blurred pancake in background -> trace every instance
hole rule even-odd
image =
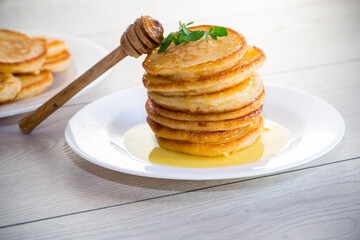
[[[21,86],[22,84],[21,90],[15,99],[16,100],[21,100],[29,98],[34,97],[44,92],[48,86],[49,87],[52,84],[53,80],[53,76],[51,72],[49,71],[43,71],[39,74],[17,74],[16,76],[21,82]]]
[[[55,73],[65,71],[69,66],[71,59],[71,54],[66,50],[63,51],[55,55],[46,57],[45,61],[41,69],[51,71]]]
[[[65,41],[47,36],[41,37],[31,37],[18,32],[7,30],[0,30],[0,73],[2,78],[1,82],[0,99],[0,103],[15,101],[26,99],[36,96],[44,92],[53,82],[53,73],[63,72],[67,70],[71,61],[71,55],[68,50],[68,47]]]
[[[20,73],[37,72],[41,67],[44,62],[47,55],[47,45],[45,39],[33,39],[28,36],[24,34],[8,30],[0,30],[0,72]]]
[[[12,75],[14,74],[8,73],[4,73],[0,72],[0,104],[8,102],[14,100],[18,95],[21,89],[21,81],[17,78]]]
[[[51,37],[45,36],[41,37],[35,37],[35,39],[43,39],[46,41],[48,50],[47,53],[47,57],[56,55],[66,50],[68,50],[68,47],[65,41]]]

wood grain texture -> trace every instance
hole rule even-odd
[[[323,98],[339,110],[345,119],[347,130],[343,141],[333,150],[321,158],[282,174],[243,180],[203,181],[176,181],[145,178],[119,173],[96,166],[77,156],[67,145],[64,138],[65,125],[72,115],[88,103],[117,90],[140,85],[144,71],[141,66],[144,55],[138,59],[126,58],[117,66],[106,80],[79,98],[71,100],[39,126],[30,136],[23,136],[16,123],[23,115],[0,119],[0,234],[0,239],[65,239],[90,238],[162,239],[206,238],[211,239],[250,239],[359,239],[360,194],[359,189],[359,166],[360,148],[356,147],[360,139],[360,100],[358,96],[360,67],[360,30],[358,26],[360,5],[359,1],[322,0],[268,1],[257,0],[249,2],[230,0],[222,4],[215,0],[174,2],[170,5],[164,0],[144,1],[105,1],[66,0],[52,1],[31,0],[0,1],[0,18],[1,28],[39,30],[67,33],[86,38],[110,49],[117,46],[121,34],[133,19],[145,13],[157,18],[164,24],[165,34],[177,28],[178,20],[193,21],[197,24],[214,24],[228,26],[244,34],[250,44],[264,48],[268,58],[260,73],[265,82],[284,84],[304,90]],[[45,219],[50,219],[27,224],[23,223]],[[20,224],[12,227],[1,228],[1,226]],[[119,13],[125,3],[127,10]]]
[[[50,238],[65,239],[73,238],[80,239],[200,239],[330,239],[356,240],[360,234],[360,174],[360,159],[356,160],[267,177],[191,192],[176,196],[171,196],[117,207],[26,224],[19,226],[0,229],[0,235],[7,239],[31,237],[33,239],[46,239]]]

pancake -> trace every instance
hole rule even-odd
[[[147,108],[146,109],[149,118],[153,121],[161,125],[174,129],[190,131],[224,131],[244,127],[250,124],[255,121],[262,119],[262,106],[260,108],[253,112],[243,117],[225,120],[215,121],[185,121],[168,118],[163,116],[159,115],[151,109]]]
[[[0,30],[0,72],[23,73],[34,72],[38,72],[44,62],[47,54],[47,48],[46,41],[42,39],[33,39],[24,34],[12,31],[6,30]]]
[[[56,55],[68,49],[66,42],[62,40],[54,38],[52,37],[43,36],[39,37],[35,37],[34,39],[43,39],[46,41],[47,45],[47,49],[48,49],[47,53],[47,57]]]
[[[21,89],[21,81],[17,78],[12,75],[14,74],[8,73],[1,73],[0,71],[0,104],[8,102],[16,98],[19,93]]]
[[[241,135],[237,138],[228,141],[217,143],[194,143],[183,141],[165,139],[158,136],[156,138],[159,146],[172,151],[179,152],[192,155],[208,157],[224,156],[228,156],[229,154],[234,153],[253,144],[261,135],[263,130],[263,123],[257,128],[251,128],[245,133]]]
[[[152,130],[156,135],[162,138],[183,141],[195,143],[217,143],[240,137],[246,133],[250,128],[256,128],[260,126],[263,122],[261,118],[256,118],[248,125],[242,128],[237,128],[229,130],[223,131],[189,131],[169,128],[159,124],[153,121],[149,118],[147,118],[147,121]]]
[[[209,39],[207,44],[205,37],[195,42],[186,42],[176,46],[173,42],[164,53],[157,54],[158,49],[153,50],[146,58],[143,64],[143,66],[147,72],[153,75],[159,75],[164,76],[168,79],[180,81],[191,81],[216,74],[224,71],[236,65],[242,58],[246,49],[246,39],[240,34],[231,29],[227,29],[228,33],[228,37],[219,37],[218,40]],[[209,30],[210,26],[206,25],[189,28],[189,30]]]
[[[263,64],[266,57],[262,50],[253,46],[247,46],[243,36],[228,28],[228,36],[219,38],[217,40],[209,39],[209,44],[203,39],[193,42],[186,42],[176,46],[172,43],[164,53],[158,54],[156,49],[147,56],[143,64],[146,72],[143,76],[143,83],[148,91],[148,99],[145,105],[148,117],[147,121],[155,135],[159,146],[166,149],[191,155],[208,157],[227,156],[253,144],[261,135],[264,127],[262,112],[265,95],[265,89],[259,76],[255,73]],[[210,26],[199,26],[189,29],[194,30],[204,29],[208,30]]]
[[[255,101],[262,93],[264,89],[263,85],[259,76],[254,73],[251,77],[243,81],[239,84],[235,86],[218,92],[193,96],[167,96],[153,92],[148,92],[148,97],[157,104],[166,108],[182,111],[186,111],[194,113],[209,113],[224,112],[239,109]]]
[[[197,95],[205,93],[209,93],[219,91],[238,84],[245,79],[249,77],[252,73],[260,68],[263,64],[266,58],[264,52],[259,48],[251,46],[247,46],[244,56],[234,67],[224,72],[221,72],[215,75],[202,78],[196,81],[173,81],[161,76],[154,76],[149,73],[145,73],[143,77],[143,85],[150,91],[154,91],[166,95]]]
[[[15,99],[16,101],[19,100],[27,99],[38,95],[44,92],[46,88],[52,84],[53,80],[53,76],[51,72],[49,71],[43,71],[39,74],[20,74],[15,76],[20,80],[22,84],[22,87],[20,92]]]
[[[246,115],[250,113],[255,111],[262,106],[265,99],[265,92],[263,91],[259,98],[250,104],[239,109],[231,111],[218,113],[214,114],[215,113],[194,113],[174,110],[168,109],[158,105],[149,98],[146,103],[146,108],[151,109],[158,114],[166,117],[179,120],[192,121],[216,121],[229,119],[238,118]]]
[[[71,59],[71,54],[66,50],[64,50],[56,55],[47,57],[41,69],[44,70],[48,70],[56,73],[57,72],[61,72],[66,70],[69,66]]]

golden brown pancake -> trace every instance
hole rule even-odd
[[[24,34],[12,31],[6,30],[0,30],[0,72],[22,73],[35,72],[39,71],[40,68],[44,62],[46,57],[47,51],[46,41],[41,39],[33,39]]]
[[[15,99],[16,100],[21,100],[30,98],[38,95],[44,92],[46,88],[52,84],[53,80],[53,76],[51,72],[49,71],[43,71],[39,74],[20,74],[15,76],[20,80],[22,84],[22,87],[20,92]]]
[[[228,33],[228,37],[219,37],[218,40],[209,39],[208,42],[203,38],[195,42],[186,42],[176,46],[172,43],[164,53],[159,54],[157,53],[158,49],[153,50],[144,61],[143,66],[147,72],[153,75],[160,75],[172,80],[183,81],[190,81],[209,76],[222,72],[236,65],[242,58],[246,49],[246,40],[242,35],[232,30],[227,28]],[[210,26],[206,25],[189,28],[189,30],[209,30]]]
[[[239,109],[231,111],[218,113],[214,114],[215,113],[194,113],[174,110],[168,109],[158,105],[149,98],[146,103],[146,108],[152,109],[154,111],[158,114],[166,117],[179,120],[194,121],[216,121],[229,119],[238,118],[246,115],[250,113],[255,111],[262,106],[265,98],[265,93],[264,90],[260,97],[258,98],[252,103]]]
[[[263,85],[259,76],[254,73],[251,77],[243,81],[239,84],[235,86],[218,92],[200,95],[190,96],[167,96],[154,92],[148,92],[148,97],[157,104],[166,108],[175,109],[181,111],[186,111],[194,113],[201,112],[201,113],[218,112],[224,112],[239,109],[255,101],[262,93],[264,89]]]
[[[56,73],[57,72],[61,72],[66,70],[69,66],[71,59],[71,54],[66,50],[63,51],[56,55],[47,57],[42,67],[42,70],[48,70]]]
[[[42,36],[40,37],[34,37],[34,39],[43,39],[46,41],[47,45],[47,57],[56,55],[68,49],[66,42],[62,40],[51,37],[46,36]]]
[[[153,121],[159,124],[170,128],[175,129],[190,131],[221,131],[235,129],[244,127],[261,118],[262,118],[262,107],[251,113],[245,116],[239,118],[231,119],[216,121],[186,121],[173,119],[169,118],[159,115],[154,111],[152,109],[146,108],[147,113],[149,118]]]
[[[8,73],[1,73],[0,71],[0,104],[8,102],[16,98],[16,97],[19,93],[21,89],[21,81],[17,78],[12,75],[14,74]]]
[[[195,81],[173,81],[161,76],[154,76],[147,72],[143,77],[143,85],[150,91],[154,91],[166,95],[197,95],[205,93],[209,93],[219,91],[238,84],[242,81],[250,76],[251,74],[262,66],[265,60],[265,54],[261,49],[251,46],[247,46],[244,57],[232,68],[228,70],[209,77],[205,77]]]
[[[50,37],[45,37],[45,39],[47,43],[48,48],[48,52],[47,56],[53,56],[58,54],[68,49],[66,42],[62,40]]]
[[[238,151],[253,144],[261,135],[263,130],[263,126],[262,124],[257,128],[251,128],[244,134],[240,135],[240,137],[232,139],[228,141],[217,143],[193,143],[185,141],[171,140],[163,138],[157,136],[157,141],[160,147],[170,150],[187,154],[206,157],[227,156],[230,154]]]
[[[153,131],[156,135],[162,138],[183,141],[195,143],[215,143],[227,141],[231,139],[238,138],[245,134],[249,129],[259,127],[263,122],[261,118],[256,118],[248,125],[242,128],[237,128],[229,130],[219,131],[189,131],[170,128],[159,124],[153,121],[149,118],[147,118],[147,122]]]

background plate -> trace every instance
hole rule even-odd
[[[69,69],[61,73],[55,73],[53,84],[42,94],[38,96],[20,101],[8,103],[0,105],[0,117],[4,117],[27,112],[34,110],[78,77],[109,53],[110,52],[101,46],[84,39],[72,36],[56,33],[35,31],[31,31],[17,30],[30,36],[48,36],[65,40],[69,48],[69,51],[72,55],[72,60],[70,64]],[[105,79],[110,73],[111,69],[105,73],[79,92],[79,93],[73,97],[78,97]]]

